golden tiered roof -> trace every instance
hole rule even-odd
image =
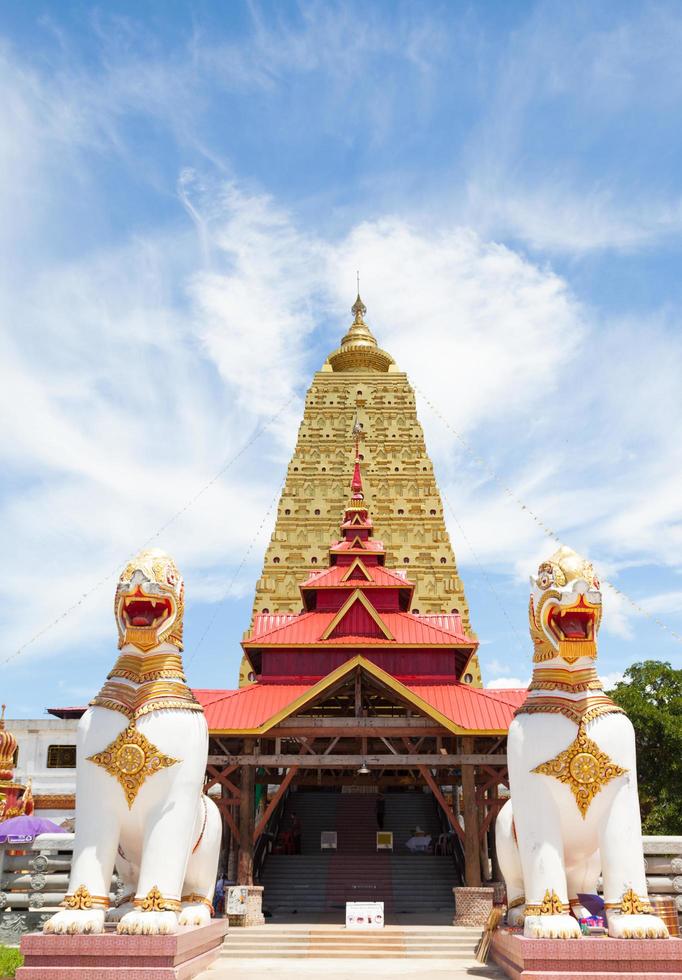
[[[347,485],[352,439],[359,428],[359,450],[362,460],[365,499],[371,507],[376,533],[386,548],[386,566],[403,569],[415,585],[412,612],[423,614],[458,614],[468,635],[472,635],[469,608],[444,519],[443,505],[416,411],[415,396],[405,373],[399,370],[391,356],[381,349],[365,321],[366,308],[359,294],[352,308],[354,319],[339,348],[330,354],[306,394],[304,413],[279,504],[276,523],[265,556],[261,577],[257,582],[253,613],[298,613],[301,607],[299,586],[315,568],[325,568],[330,541],[337,535],[339,520],[347,504]],[[480,667],[475,656],[470,667],[472,684],[481,686]],[[239,683],[247,683],[248,667],[243,660]]]

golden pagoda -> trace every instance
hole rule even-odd
[[[329,355],[306,393],[304,414],[278,507],[276,524],[265,555],[262,573],[257,583],[253,613],[298,612],[301,608],[300,583],[315,566],[326,567],[330,541],[334,536],[346,501],[350,445],[354,433],[358,433],[366,499],[370,501],[377,534],[385,544],[387,565],[404,570],[415,586],[412,612],[426,614],[459,612],[465,632],[472,635],[468,604],[443,516],[443,505],[416,411],[415,396],[405,373],[399,370],[391,356],[380,348],[364,318],[367,310],[359,294],[351,309],[354,318],[338,349]],[[482,684],[479,664],[475,656],[469,666],[466,681],[479,688]],[[241,661],[240,687],[250,682],[248,661]]]

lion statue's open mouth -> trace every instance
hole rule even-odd
[[[115,600],[115,607],[119,636],[119,648],[130,644],[143,651],[148,651],[165,641],[182,649],[182,620],[184,608],[184,586],[175,564],[166,554],[156,549],[151,549],[141,553],[124,570],[118,584]]]
[[[596,640],[602,612],[600,584],[591,564],[583,560],[568,548],[562,547],[547,561],[540,565],[537,577],[532,577],[529,613],[531,634],[535,647],[535,663],[558,657],[571,664],[581,657],[596,658]]]

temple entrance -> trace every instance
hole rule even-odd
[[[344,921],[346,902],[382,902],[387,923],[397,921],[397,916],[418,915],[430,921],[452,921],[454,886],[462,882],[463,854],[457,838],[446,832],[433,794],[418,787],[408,788],[354,784],[350,778],[339,788],[302,786],[290,793],[283,809],[280,825],[283,829],[265,861],[260,879],[264,887],[264,909],[275,917],[290,916],[316,921],[326,917],[333,921]],[[294,843],[287,828],[300,825],[300,843]]]
[[[219,803],[225,819],[227,876],[244,884],[263,884],[263,908],[266,915],[309,921],[343,921],[347,901],[384,901],[387,923],[403,916],[416,916],[426,923],[453,920],[453,886],[478,883],[494,874],[494,858],[490,849],[492,821],[503,801],[497,790],[506,783],[504,737],[462,734],[461,729],[433,706],[434,694],[402,683],[358,655],[310,689],[308,696],[277,716],[267,731],[243,737],[212,734],[208,773],[209,785],[221,786]],[[462,687],[465,698],[475,694],[470,688]],[[250,697],[260,694],[255,686]]]

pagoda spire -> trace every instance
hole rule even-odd
[[[331,354],[328,359],[333,371],[366,370],[386,372],[393,363],[393,359],[384,351],[379,348],[377,341],[364,319],[367,309],[360,295],[358,279],[358,289],[356,299],[351,309],[354,319],[342,340],[340,348]]]

